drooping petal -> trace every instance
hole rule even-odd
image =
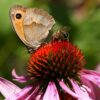
[[[80,77],[83,84],[87,86],[91,89],[91,92],[89,92],[90,96],[95,100],[99,100],[100,96],[99,97],[100,93],[100,73],[94,72],[96,71],[86,70],[82,70],[81,75]]]
[[[39,94],[37,93],[39,93],[40,85],[39,81],[35,81],[33,84],[29,85],[24,88],[19,92],[17,93],[13,96],[13,100],[40,100],[36,98],[39,98]],[[11,95],[10,97],[5,100],[12,100],[12,99]]]
[[[73,97],[75,98],[79,98],[79,96],[77,94],[67,87],[67,86],[63,81],[59,81],[59,84],[64,91],[65,91]]]
[[[83,70],[81,74],[81,77],[83,77],[90,81],[97,86],[98,86],[99,89],[100,87],[100,73],[94,72],[96,71],[87,70]]]
[[[31,85],[24,88],[19,92],[14,95],[13,97],[11,96],[10,96],[5,100],[25,100],[30,94],[31,89],[32,91],[32,86]]]
[[[77,95],[79,95],[79,96],[78,100],[93,100],[89,95],[86,89],[81,86],[80,88],[76,82],[71,80],[72,85],[74,90]]]
[[[94,75],[100,77],[100,73],[95,71],[91,70],[82,69],[81,72],[82,75]]]
[[[35,88],[29,96],[27,96],[26,100],[35,100],[39,100],[39,97],[41,97],[41,95],[39,95],[40,90],[39,92],[40,86],[39,85],[35,87]],[[38,99],[37,99],[37,98],[38,98]]]
[[[20,88],[11,82],[1,77],[0,78],[0,91],[2,95],[6,98],[9,98],[7,97],[12,96],[13,98],[14,94],[15,94],[21,91],[21,88]]]
[[[48,86],[44,95],[43,100],[60,100],[57,89],[54,83],[55,82],[49,82]]]
[[[93,100],[100,100],[100,88],[99,88],[94,84],[92,84],[93,88],[93,92],[95,93],[95,98],[97,98]]]
[[[88,91],[89,94],[92,99],[93,97],[93,100],[99,100],[95,98],[97,98],[96,95],[98,95],[99,96],[97,92],[96,90],[95,92],[95,89],[92,83],[90,83],[92,82],[83,77],[81,77],[81,81],[83,84],[91,89],[91,91]],[[100,95],[100,91],[99,89],[99,93]]]
[[[12,76],[15,78],[13,80],[17,81],[21,83],[23,83],[27,82],[28,78],[29,77],[22,76],[18,76],[16,73],[15,69],[12,70]]]

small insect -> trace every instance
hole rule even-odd
[[[53,33],[52,39],[55,40],[62,41],[60,40],[65,40],[69,41],[69,33],[68,33],[70,29],[67,27],[62,27],[59,31],[54,34]]]
[[[45,11],[41,9],[35,8],[26,8],[22,6],[17,5],[17,6],[12,7],[10,10],[10,15],[13,26],[17,34],[24,44],[30,48],[34,49],[34,50],[38,48],[44,41],[47,37],[49,33],[49,32],[54,24],[55,24],[55,22],[54,18]]]

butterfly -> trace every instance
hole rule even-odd
[[[49,32],[55,23],[55,22],[54,18],[45,11],[43,9],[35,8],[26,8],[22,6],[18,5],[14,6],[10,9],[10,16],[12,24],[18,36],[24,44],[30,48],[37,49],[45,40],[48,37],[49,33]]]

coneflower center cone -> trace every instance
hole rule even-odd
[[[45,79],[49,81],[54,81],[60,79],[61,79],[65,80],[69,78],[73,78],[73,79],[77,80],[78,74],[79,72],[82,68],[85,63],[85,60],[83,55],[79,49],[75,46],[74,46],[70,43],[67,41],[53,41],[49,43],[44,45],[45,46],[42,46],[34,52],[31,56],[31,59],[30,57],[28,68],[27,66],[28,73],[30,76],[31,77],[36,79],[40,78],[38,79]]]

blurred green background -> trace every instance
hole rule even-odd
[[[56,21],[56,26],[53,28],[58,28],[63,26],[67,26],[71,29],[69,33],[70,35],[70,41],[81,49],[85,56],[87,63],[85,67],[91,69],[95,69],[96,65],[100,63],[100,0],[0,0],[0,76],[2,76],[8,79],[11,79],[11,71],[13,68],[17,68],[16,69],[19,74],[25,74],[25,67],[27,66],[28,58],[29,60],[29,55],[26,48],[17,36],[15,32],[12,27],[10,20],[9,14],[9,10],[12,6],[17,4],[22,5],[28,7],[36,7],[41,8],[47,11],[54,17]]]

